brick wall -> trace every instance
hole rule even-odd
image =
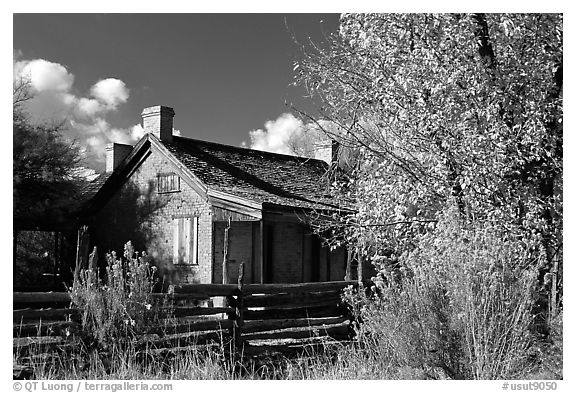
[[[210,205],[206,202],[182,180],[180,192],[158,194],[156,182],[157,174],[174,171],[172,165],[153,149],[151,154],[120,189],[105,205],[96,216],[92,231],[94,242],[99,247],[100,253],[114,250],[121,254],[126,241],[131,240],[137,250],[147,250],[167,282],[183,282],[210,283],[212,278],[212,214]],[[195,215],[199,217],[198,246],[198,265],[176,265],[172,264],[173,252],[173,217],[181,215]]]

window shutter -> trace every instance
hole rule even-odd
[[[198,264],[198,218],[199,217],[195,216],[192,222],[193,226],[192,241],[192,261],[190,261],[194,264]]]
[[[178,265],[179,261],[179,219],[173,219],[173,263]]]
[[[178,253],[179,263],[186,263],[186,252],[187,246],[185,228],[185,223],[183,218],[179,218],[178,220],[179,240],[179,249]]]
[[[177,192],[181,191],[180,186],[180,178],[177,174],[173,173],[168,173],[164,174],[157,174],[157,193],[166,193]]]
[[[191,219],[189,217],[181,219],[183,227],[182,229],[183,235],[183,247],[184,245],[183,254],[183,259],[184,263],[188,264],[191,262],[190,258],[191,238],[190,234],[191,230]]]
[[[174,241],[173,248],[173,264],[198,264],[198,217],[173,218],[173,237]]]

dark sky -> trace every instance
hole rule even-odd
[[[146,106],[165,105],[175,108],[175,126],[185,136],[237,145],[249,139],[248,131],[264,127],[264,123],[290,111],[284,101],[290,101],[307,110],[307,105],[301,98],[304,94],[303,89],[291,87],[294,60],[298,57],[298,49],[292,40],[290,30],[301,40],[323,41],[323,33],[335,32],[338,27],[338,14],[126,14],[14,14],[14,51],[24,60],[42,59],[63,65],[75,77],[71,93],[80,96],[87,96],[93,83],[105,78],[115,78],[124,82],[130,93],[127,100],[105,116],[111,127],[122,128],[139,123],[141,110]]]

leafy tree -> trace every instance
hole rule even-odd
[[[14,83],[13,92],[13,188],[15,228],[22,228],[33,229],[38,226],[55,226],[64,221],[71,210],[76,204],[77,180],[75,169],[79,161],[79,155],[78,150],[74,144],[66,140],[62,135],[62,125],[33,124],[26,115],[25,104],[32,96],[29,84],[24,80],[18,80]]]
[[[556,260],[561,259],[562,237],[562,52],[562,16],[555,14],[408,14],[353,14],[341,16],[339,33],[332,38],[328,49],[312,46],[303,47],[303,59],[296,64],[298,82],[322,103],[318,115],[309,117],[335,123],[342,132],[331,136],[360,153],[361,163],[334,184],[340,195],[357,201],[357,213],[343,219],[347,242],[357,245],[365,255],[381,265],[399,260],[399,256],[417,247],[422,234],[433,235],[439,215],[454,206],[462,223],[489,225],[521,242],[527,253],[523,263],[539,265],[542,283]]]

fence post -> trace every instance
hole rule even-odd
[[[228,262],[229,240],[229,232],[231,225],[231,217],[228,218],[228,223],[224,231],[224,241],[222,271],[222,284],[228,284]]]
[[[345,277],[345,281],[350,281],[352,278],[352,263],[353,253],[352,251],[348,246],[347,251],[347,260]]]
[[[76,263],[74,275],[74,281],[78,280],[80,271],[88,268],[89,242],[89,237],[88,226],[84,225],[78,231],[77,245],[76,254]]]
[[[231,226],[231,217],[228,217],[228,221],[227,225],[224,230],[223,258],[222,267],[222,284],[228,284],[228,260],[229,238],[229,230]],[[234,300],[229,297],[223,297],[221,307],[227,307],[231,305],[231,300]]]
[[[243,297],[244,263],[244,262],[241,262],[239,267],[238,280],[238,295],[237,300],[235,306],[235,310],[234,335],[235,347],[242,349],[242,329],[244,322],[244,314],[243,310],[244,306]]]
[[[99,277],[98,266],[98,261],[97,246],[94,246],[93,251],[89,256],[88,259],[88,269],[90,269],[96,273],[98,278]]]

